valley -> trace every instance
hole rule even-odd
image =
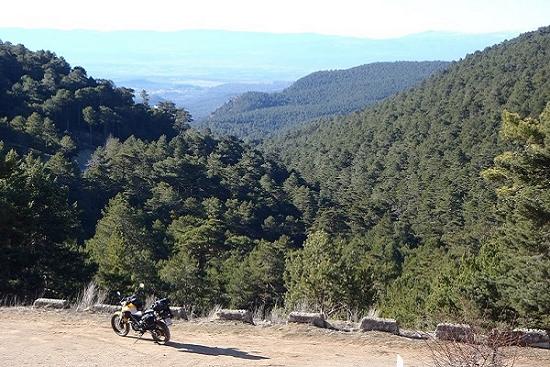
[[[154,100],[146,92],[137,99],[135,90],[103,79],[49,51],[34,51],[20,44],[0,42],[0,268],[0,295],[5,303],[14,298],[26,304],[39,296],[74,299],[88,286],[100,288],[107,303],[117,301],[116,291],[130,293],[143,281],[148,295],[165,295],[197,317],[206,315],[215,305],[248,310],[307,309],[343,319],[370,313],[396,319],[405,328],[433,329],[440,321],[476,323],[486,330],[510,325],[547,330],[550,322],[550,137],[550,29],[548,25],[463,56],[452,63],[437,61],[382,62],[341,70],[320,71],[306,76],[280,92],[248,92],[221,106],[204,126],[193,120],[192,112],[172,102]]]
[[[214,111],[205,119],[198,122],[198,127],[207,127],[220,134],[233,135],[246,140],[264,140],[274,135],[283,134],[286,130],[300,126],[312,120],[328,116],[343,115],[366,108],[388,97],[411,88],[431,76],[446,69],[451,64],[441,61],[431,62],[410,62],[374,63],[343,70],[318,71],[299,79],[281,92],[273,93],[249,92],[233,98]]]

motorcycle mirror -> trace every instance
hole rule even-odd
[[[120,291],[118,291],[115,293],[119,296],[121,296],[121,295]]]
[[[143,289],[144,287],[144,283],[140,283],[139,285],[140,286],[138,287]]]

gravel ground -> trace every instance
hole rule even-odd
[[[110,328],[110,316],[105,314],[77,313],[73,311],[55,311],[35,310],[31,308],[0,308],[0,322],[3,327],[0,336],[0,366],[143,366],[303,366],[308,367],[343,366],[394,367],[398,353],[403,357],[406,367],[429,366],[429,349],[425,341],[414,340],[381,333],[349,333],[325,330],[301,325],[261,325],[255,326],[236,323],[221,323],[201,321],[177,322],[171,327],[172,342],[165,346],[156,345],[146,333],[141,340],[131,334],[126,337],[118,337]],[[550,367],[550,350],[527,348],[513,349],[520,355],[515,367]]]

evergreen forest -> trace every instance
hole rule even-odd
[[[220,134],[236,136],[247,141],[257,142],[288,129],[322,116],[344,115],[362,109],[398,92],[412,87],[431,75],[445,69],[450,63],[441,61],[409,62],[402,61],[398,62],[378,62],[341,70],[318,71],[303,77],[281,92],[274,93],[248,92],[232,99],[220,107],[199,123],[198,127],[207,127]]]
[[[200,315],[216,305],[254,310],[275,308],[319,310],[335,317],[354,317],[376,309],[382,316],[397,318],[403,326],[431,327],[439,321],[482,320],[487,325],[503,322],[544,329],[550,328],[550,26],[468,55],[455,63],[374,64],[385,87],[368,88],[365,79],[354,86],[321,88],[324,72],[304,78],[279,95],[248,94],[216,111],[222,117],[262,110],[262,115],[250,114],[253,130],[230,127],[222,132],[251,140],[272,136],[259,145],[250,145],[235,137],[192,128],[192,113],[169,102],[150,105],[146,91],[137,99],[134,91],[88,75],[82,67],[74,67],[50,51],[34,51],[6,42],[0,43],[0,295],[29,301],[38,296],[73,298],[91,280],[109,292],[131,292],[140,281],[157,295],[168,295],[174,303]],[[292,95],[307,100],[312,109],[293,106],[298,113],[279,121],[263,107],[290,108],[285,103],[301,84],[304,88]]]

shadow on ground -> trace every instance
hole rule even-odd
[[[214,356],[229,356],[231,357],[249,360],[263,360],[270,358],[258,355],[254,355],[236,348],[227,348],[213,347],[195,344],[182,343],[171,341],[164,346],[174,348],[182,352]],[[141,340],[144,341],[153,342],[153,339],[146,336],[141,337],[130,335],[127,338],[136,339],[135,343]]]
[[[169,342],[167,346],[175,348],[182,352],[200,354],[204,355],[219,356],[228,356],[242,359],[253,360],[259,360],[270,359],[267,357],[250,354],[251,353],[234,348],[227,348],[213,347],[201,345],[184,343],[174,342]]]

